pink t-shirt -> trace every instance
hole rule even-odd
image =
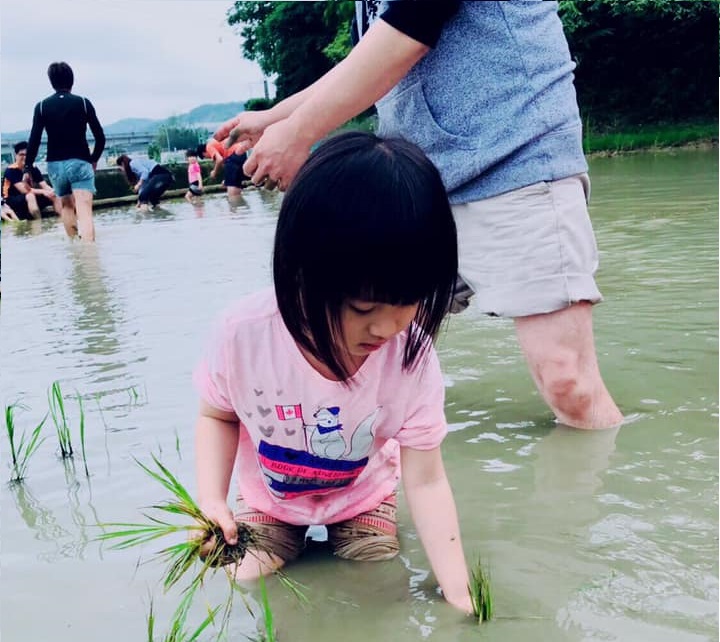
[[[192,183],[200,180],[201,176],[201,169],[199,164],[196,160],[196,162],[188,164],[188,182]]]
[[[369,356],[353,378],[351,387],[327,379],[308,363],[287,329],[278,310],[273,289],[247,296],[223,315],[194,374],[194,382],[202,398],[214,408],[236,413],[241,423],[236,466],[240,494],[251,507],[289,523],[301,525],[335,523],[375,508],[396,488],[400,478],[400,446],[423,450],[438,447],[448,430],[444,412],[444,385],[435,349],[429,349],[411,372],[401,370],[405,334],[398,335]]]

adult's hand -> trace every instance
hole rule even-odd
[[[281,191],[286,190],[301,166],[309,155],[313,141],[305,138],[297,129],[294,123],[287,119],[268,126],[253,148],[253,152],[243,166],[243,173],[251,178],[252,182],[257,185],[261,185],[268,181],[278,186]]]
[[[229,147],[236,143],[239,143],[236,153],[240,154],[253,147],[262,135],[266,127],[270,125],[273,121],[269,114],[269,110],[262,110],[260,111],[246,111],[227,121],[218,128],[214,134],[214,138],[220,142],[225,141],[226,146]]]

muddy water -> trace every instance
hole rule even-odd
[[[596,342],[606,382],[629,419],[621,430],[588,434],[557,427],[533,388],[509,322],[484,318],[472,308],[452,319],[439,347],[447,384],[447,413],[452,429],[443,449],[459,509],[466,553],[483,558],[492,578],[497,619],[479,630],[438,597],[406,510],[400,509],[402,555],[391,563],[364,565],[338,561],[320,547],[287,570],[305,585],[311,607],[303,611],[274,580],[268,583],[280,640],[503,640],[600,640],[690,642],[717,640],[718,610],[717,508],[718,450],[718,228],[718,168],[716,151],[633,156],[594,160],[592,214],[601,251],[599,283],[606,300],[595,310]],[[69,244],[56,220],[2,230],[2,404],[19,401],[28,408],[15,414],[19,430],[30,430],[48,410],[47,389],[57,379],[64,392],[75,445],[79,451],[77,390],[84,400],[88,479],[79,456],[63,465],[53,430],[29,463],[25,484],[2,488],[2,634],[5,641],[108,641],[147,640],[145,619],[152,594],[161,633],[178,596],[162,596],[159,564],[137,565],[138,551],[112,551],[94,541],[98,522],[138,520],[139,509],[167,497],[134,463],[156,454],[193,489],[192,428],[196,402],[189,377],[211,318],[232,299],[270,283],[269,256],[279,196],[249,192],[241,206],[231,209],[223,196],[207,198],[200,209],[175,200],[144,216],[129,208],[97,213],[97,245]],[[232,612],[232,640],[254,631],[254,620],[239,600]],[[222,595],[222,577],[209,581],[206,599],[214,605]],[[248,600],[256,606],[257,587],[249,588]],[[8,466],[7,439],[2,440],[3,463]]]

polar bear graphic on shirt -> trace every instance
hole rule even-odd
[[[343,426],[340,420],[340,407],[322,407],[313,414],[317,424],[307,424],[303,427],[311,430],[309,442],[311,452],[317,456],[332,459],[360,460],[367,455],[373,442],[373,429],[375,420],[379,411],[379,407],[360,422],[352,435],[349,450],[343,433]]]

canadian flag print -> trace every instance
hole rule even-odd
[[[301,404],[297,404],[295,405],[276,405],[275,407],[278,419],[281,420],[287,420],[302,419],[302,411]]]

